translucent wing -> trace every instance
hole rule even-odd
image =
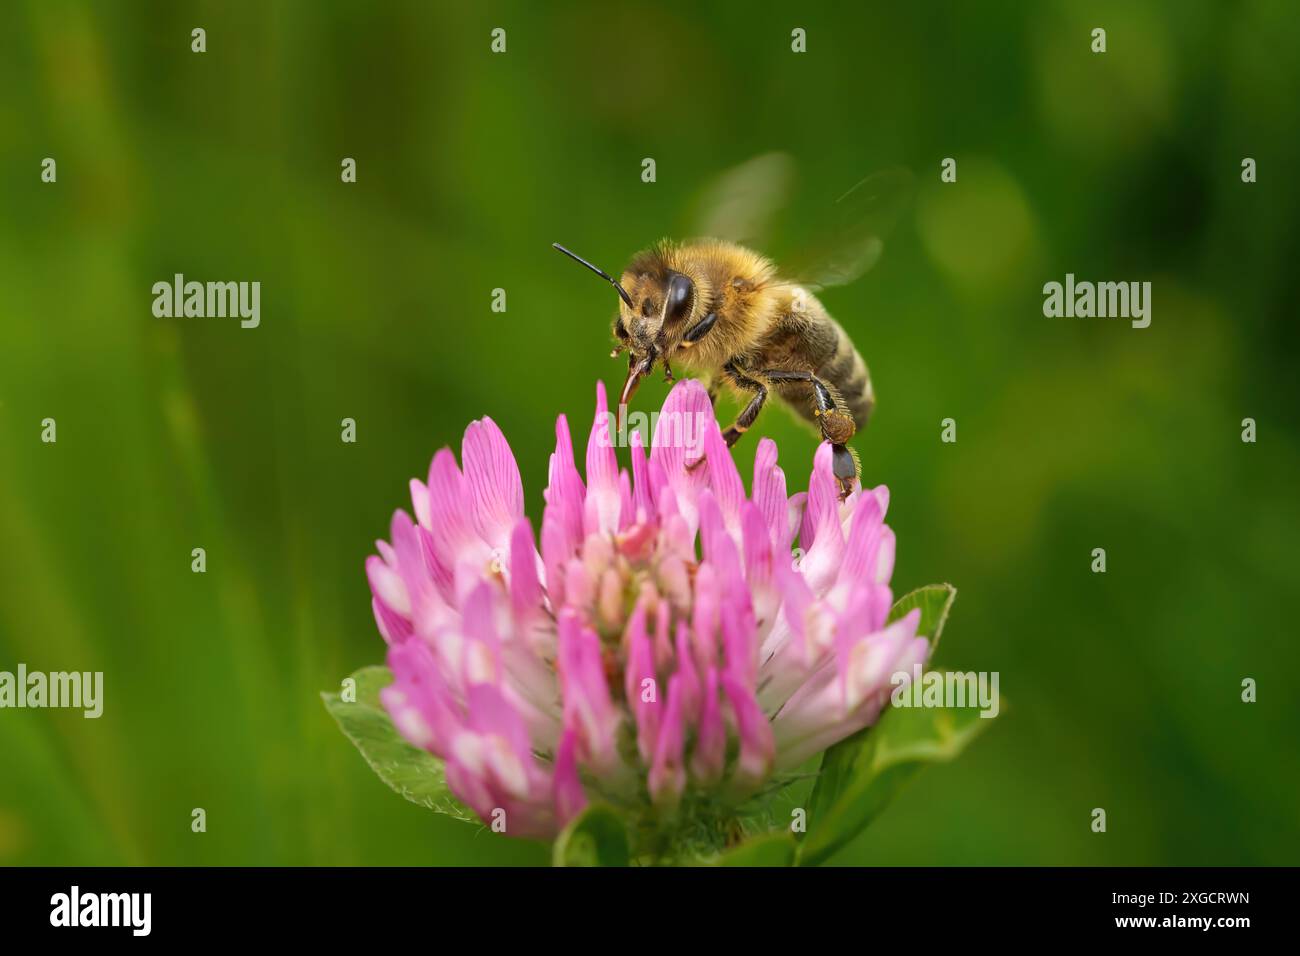
[[[789,202],[795,183],[795,162],[785,153],[773,152],[760,155],[727,170],[705,187],[696,202],[690,235],[728,240],[760,250],[768,249],[775,231],[775,221],[780,212]]]
[[[796,164],[788,154],[775,152],[760,155],[725,171],[703,189],[695,203],[689,235],[730,240],[774,256],[784,281],[814,289],[851,283],[873,267],[881,257],[885,241],[911,199],[914,186],[913,173],[899,166],[865,177],[836,200],[830,209],[807,209],[808,220],[816,224],[807,241],[790,238],[776,243],[778,217],[790,203],[796,180]],[[798,232],[799,220],[789,223],[792,232]]]
[[[821,235],[814,236],[797,254],[782,265],[781,274],[791,282],[814,289],[847,284],[854,281],[874,266],[882,255],[885,240],[910,202],[914,186],[914,175],[905,168],[896,167],[868,176],[846,192],[835,202],[828,226]]]

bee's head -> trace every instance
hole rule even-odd
[[[610,282],[620,295],[619,310],[613,324],[613,334],[618,343],[613,354],[626,350],[629,354],[629,374],[620,396],[620,405],[626,404],[642,378],[652,370],[657,360],[672,351],[681,340],[697,307],[698,296],[695,281],[683,272],[671,268],[663,247],[640,253],[623,273],[621,283],[556,243],[555,247]]]

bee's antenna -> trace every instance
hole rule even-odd
[[[616,290],[622,300],[629,308],[633,308],[632,300],[617,280],[591,263],[557,243],[552,243],[553,247],[609,282]]]

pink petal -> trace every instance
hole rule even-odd
[[[401,575],[377,556],[371,556],[366,559],[365,567],[370,586],[375,599],[396,616],[409,619],[411,612],[411,602]]]
[[[454,574],[452,567],[444,564],[437,553],[437,548],[430,530],[424,526],[416,525],[414,530],[419,543],[425,566],[432,580],[439,599],[439,616],[448,610],[448,606],[453,605],[455,601]]]
[[[467,724],[479,734],[491,734],[505,741],[522,766],[532,763],[531,743],[526,725],[517,712],[507,701],[499,688],[490,684],[475,684],[467,690]],[[517,790],[511,789],[517,795],[521,795]]]
[[[682,699],[682,712],[686,721],[693,724],[699,718],[702,691],[700,679],[696,669],[690,644],[689,627],[685,620],[679,619],[677,623],[677,631],[675,645],[675,655],[678,669],[673,679],[679,682]]]
[[[715,497],[707,488],[701,494],[699,499],[700,533],[703,557],[715,566],[725,585],[743,585],[739,550],[726,525],[722,511]]]
[[[510,548],[510,590],[512,607],[517,620],[522,623],[530,621],[541,608],[542,591],[538,576],[538,556],[534,545],[531,525],[524,517],[516,525],[511,537]]]
[[[758,707],[752,691],[746,687],[732,674],[724,673],[721,677],[722,685],[732,709],[740,742],[740,751],[732,779],[736,787],[743,791],[750,790],[762,782],[770,773],[775,752],[775,744],[768,719]]]
[[[475,531],[470,518],[470,500],[464,477],[456,464],[455,457],[449,449],[438,450],[431,462],[426,492],[429,521],[428,529],[439,561],[446,567],[454,567],[461,557],[486,558],[489,551]]]
[[[490,790],[482,769],[475,770],[456,757],[448,757],[446,763],[446,777],[449,787],[457,798],[467,805],[484,821],[492,820],[494,811],[500,808],[501,802]]]
[[[883,528],[881,513],[878,500],[871,494],[858,497],[852,516],[852,523],[838,577],[839,582],[874,582]]]
[[[777,446],[770,438],[762,438],[759,443],[755,456],[753,480],[753,502],[761,514],[769,530],[773,547],[782,550],[788,549],[789,537],[788,504],[784,472],[777,466]]]
[[[409,482],[412,500],[413,509],[417,522],[426,529],[430,527],[431,517],[429,510],[428,490],[425,484],[417,479],[413,478]]]
[[[576,733],[571,729],[563,733],[556,756],[554,773],[555,811],[559,826],[563,827],[587,806],[587,799],[578,774]]]
[[[788,525],[785,541],[788,550],[797,536],[801,547],[805,551],[812,545],[815,532],[808,521],[806,508],[807,492],[799,492],[789,498],[787,510]]]
[[[895,533],[886,524],[882,529],[877,563],[874,568],[874,580],[878,583],[884,583],[890,580],[894,568],[896,547]]]
[[[646,455],[642,438],[639,430],[634,430],[630,435],[633,500],[634,513],[638,522],[648,522],[653,521],[655,514],[654,500],[652,492],[648,461]]]
[[[680,676],[675,676],[670,679],[664,716],[647,782],[653,802],[659,807],[671,807],[677,805],[685,786],[685,773],[683,762],[685,738],[683,704],[683,695]]]
[[[856,644],[844,665],[846,669],[845,690],[846,707],[851,710],[868,697],[886,687],[895,669],[895,665],[915,637],[920,618],[920,609],[914,609],[883,630]]]
[[[759,508],[747,500],[742,506],[741,524],[743,543],[745,578],[753,599],[756,615],[761,624],[770,624],[774,618],[779,601],[774,582],[774,561],[771,537],[768,526]],[[784,552],[780,552],[784,560]]]
[[[598,380],[596,411],[587,447],[586,460],[587,495],[584,505],[584,531],[588,534],[618,531],[621,506],[618,466],[611,431],[611,417],[608,411],[604,384]]]
[[[566,602],[566,591],[564,579],[564,568],[575,553],[571,539],[565,530],[563,520],[554,508],[547,506],[543,518],[541,537],[541,553],[544,567],[547,593],[553,607],[557,607]]]
[[[491,418],[485,417],[470,424],[465,433],[462,445],[462,452],[472,520],[479,535],[490,547],[505,553],[511,531],[524,511],[522,483],[515,458],[502,432]]]
[[[844,554],[845,544],[838,514],[838,502],[833,493],[828,503],[821,494],[815,495],[811,489],[809,495],[810,507],[805,515],[804,530],[808,530],[809,514],[814,514],[815,536],[811,546],[805,545],[805,554],[799,563],[799,570],[815,594],[822,595],[829,590],[839,573]],[[822,500],[815,510],[812,502],[816,499]],[[815,472],[814,487],[818,483]]]
[[[704,438],[710,487],[728,529],[734,531],[739,529],[741,503],[745,500],[745,492],[742,480],[730,451],[717,426],[705,429]]]
[[[916,655],[914,634],[920,611],[914,611],[888,627],[858,642],[849,654],[845,672],[833,664],[824,667],[786,702],[772,724],[779,750],[778,769],[791,768],[865,726],[872,724],[889,697],[891,676],[898,671],[900,662],[911,662]]]
[[[707,485],[707,465],[688,470],[688,466],[703,458],[706,435],[717,427],[706,391],[700,383],[692,379],[683,379],[675,385],[662,407],[652,440],[651,456],[652,470],[656,463],[662,471],[665,486],[673,490],[679,512],[693,533],[698,524],[695,502],[701,489]]]
[[[499,684],[501,678],[500,655],[501,643],[495,618],[493,585],[487,581],[480,581],[469,594],[463,603],[461,630],[466,641],[460,676],[467,688],[481,683]]]
[[[644,602],[638,601],[629,622],[624,641],[627,657],[625,668],[625,693],[628,706],[636,721],[638,750],[644,763],[649,764],[654,754],[662,709],[651,640],[646,630],[646,610]],[[653,700],[644,699],[653,693]]]
[[[444,756],[451,740],[459,730],[461,723],[455,711],[454,702],[436,664],[431,648],[422,641],[414,640],[391,646],[387,656],[387,663],[394,676],[394,682],[380,692],[381,701],[401,734],[413,745]]]
[[[753,688],[756,682],[759,662],[754,622],[747,595],[743,588],[737,588],[724,595],[721,613],[722,634],[726,661],[726,673],[743,683],[746,687]]]
[[[719,699],[719,681],[717,669],[709,667],[706,672],[698,732],[691,763],[692,774],[702,785],[716,783],[721,777],[725,762],[726,730]]]
[[[412,630],[410,622],[391,609],[375,595],[372,599],[372,609],[379,631],[387,644],[393,644],[400,643],[410,637]]]
[[[571,440],[566,417],[559,415],[556,424],[556,448],[550,459],[548,486],[544,493],[548,513],[553,513],[566,535],[570,547],[575,548],[582,535],[582,517],[586,491],[574,461]]]
[[[839,486],[833,474],[832,461],[832,450],[829,443],[824,442],[818,446],[814,459],[814,466],[810,477],[804,528],[811,522],[814,537],[832,523],[839,526]]]
[[[624,470],[619,473],[618,483],[620,506],[620,516],[618,530],[621,532],[626,530],[636,521],[636,514],[631,479],[628,471]]]
[[[717,662],[721,596],[716,573],[712,565],[706,562],[699,565],[695,581],[695,598],[692,610],[692,634],[696,655],[702,666],[711,666]]]
[[[656,606],[655,617],[655,628],[653,638],[655,666],[657,670],[662,671],[671,667],[675,657],[672,636],[669,629],[670,611],[667,602],[657,599],[648,583],[643,589],[642,599],[648,602],[654,602]]]
[[[605,679],[598,636],[582,625],[575,611],[567,609],[561,612],[559,623],[558,665],[562,683],[566,729],[575,729],[578,737],[579,760],[599,773],[611,772],[618,761],[615,739],[619,718],[610,698],[608,686]]]

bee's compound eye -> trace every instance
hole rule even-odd
[[[694,290],[693,283],[689,277],[681,274],[674,274],[668,285],[666,303],[666,318],[671,321],[682,320],[689,314]]]

